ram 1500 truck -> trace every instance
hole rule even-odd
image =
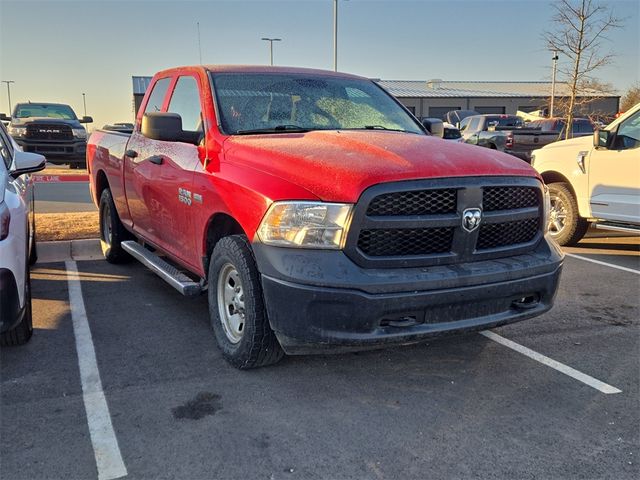
[[[108,262],[121,262],[132,254],[186,296],[207,292],[211,325],[223,356],[236,367],[249,368],[274,363],[283,355],[353,350],[414,342],[445,333],[490,328],[542,314],[551,308],[559,279],[563,256],[556,244],[545,236],[547,205],[543,181],[528,164],[501,153],[433,138],[401,104],[373,81],[355,76],[315,70],[266,67],[198,66],[166,70],[155,75],[143,100],[132,134],[97,130],[87,145],[92,196],[99,208],[102,248]]]
[[[8,129],[9,133],[25,152],[32,152],[45,155],[49,163],[58,164],[69,164],[71,168],[83,168],[86,161],[87,131],[81,124],[93,122],[91,117],[78,118],[70,106],[62,104],[48,103],[17,103],[10,118],[0,113],[0,120],[10,120]]]
[[[524,122],[520,117],[513,115],[496,115],[486,114],[465,117],[460,124],[463,141],[469,144],[476,145],[504,152],[529,162],[532,150],[558,140],[558,134],[551,132],[543,132],[539,129],[524,128]]]
[[[551,209],[549,230],[552,237],[561,245],[571,245],[577,243],[586,233],[590,223],[600,228],[640,234],[640,103],[602,130],[596,129],[593,135],[557,142],[533,152],[532,165],[542,176],[550,189]]]

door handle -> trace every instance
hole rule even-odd
[[[131,149],[127,149],[125,153],[126,156],[132,158],[136,158],[138,155],[139,154],[135,151]]]
[[[158,165],[162,165],[163,163],[163,157],[159,155],[154,155],[149,158],[149,161],[154,164]]]

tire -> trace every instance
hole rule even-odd
[[[27,266],[25,280],[25,311],[24,316],[20,323],[10,330],[0,334],[0,346],[14,346],[26,344],[32,336],[33,331],[32,320],[31,289],[29,268]]]
[[[579,212],[576,200],[567,183],[558,182],[548,184],[551,203],[549,234],[559,245],[566,246],[574,245],[582,239],[586,232],[589,226],[589,222],[579,216]]]
[[[130,255],[122,249],[121,242],[131,238],[129,232],[125,229],[120,220],[117,213],[110,190],[107,188],[102,191],[99,204],[100,241],[103,254],[105,258],[108,262],[113,264],[124,263],[131,260]]]
[[[210,262],[208,276],[209,280],[208,299],[210,319],[217,342],[225,359],[233,366],[240,369],[250,369],[277,363],[284,355],[279,343],[269,324],[264,303],[260,280],[254,257],[246,237],[242,235],[233,235],[221,239],[214,248]]]

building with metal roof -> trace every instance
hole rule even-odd
[[[528,112],[548,109],[552,83],[539,81],[447,81],[439,79],[420,81],[394,80],[376,80],[375,81],[397,98],[415,115],[420,118],[427,117],[442,118],[445,113],[452,110],[474,110],[480,113],[503,114],[514,114],[518,111]],[[603,95],[593,91],[582,91],[578,99],[581,105],[579,115],[600,115],[604,116],[615,115],[619,110],[620,95]],[[134,101],[134,111],[137,112],[145,92],[149,85],[152,77],[146,76],[132,76]],[[558,105],[568,96],[569,86],[558,81],[555,89]]]

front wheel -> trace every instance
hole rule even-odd
[[[576,200],[567,183],[558,182],[548,184],[550,199],[550,206],[549,233],[556,242],[561,245],[573,245],[580,241],[587,231],[589,224],[586,220],[580,217]]]
[[[284,354],[275,335],[270,326],[265,309],[259,275],[250,246],[245,236],[233,235],[220,240],[214,249],[210,262],[208,275],[209,283],[208,295],[209,315],[216,339],[225,359],[234,366],[241,369],[249,369],[273,364],[279,361]]]
[[[126,231],[119,218],[110,190],[107,188],[102,191],[100,199],[99,206],[100,240],[102,251],[105,258],[109,263],[122,263],[130,260],[131,258],[127,252],[122,249],[121,242],[130,238],[130,234]]]

